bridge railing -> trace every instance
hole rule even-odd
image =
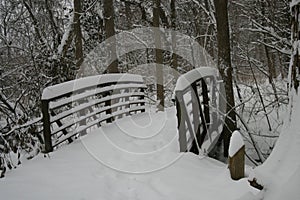
[[[183,152],[190,151],[198,154],[201,151],[208,154],[213,148],[215,146],[223,128],[223,116],[225,112],[225,91],[217,69],[209,67],[202,67],[190,71],[187,73],[180,76],[176,84],[175,91],[175,98],[177,113],[177,117],[180,151]]]
[[[78,79],[45,88],[42,95],[42,116],[45,147],[45,152],[51,152],[55,146],[67,141],[70,142],[80,134],[86,134],[86,130],[90,128],[101,126],[101,123],[108,123],[118,118],[134,113],[145,111],[145,107],[144,90],[146,87],[141,76],[130,74],[106,74],[104,75],[92,76]]]

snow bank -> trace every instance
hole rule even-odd
[[[265,189],[261,193],[256,199],[273,200],[280,200],[285,199],[294,200],[298,200],[300,196],[300,192],[299,188],[300,182],[300,128],[299,124],[300,118],[300,96],[294,96],[294,105],[291,122],[286,121],[282,130],[283,130],[277,142],[273,151],[269,157],[264,163],[264,164],[256,168],[251,175],[249,179],[256,178],[259,184],[263,185]]]
[[[234,131],[232,134],[230,141],[229,152],[229,156],[232,157],[244,146],[244,142],[242,137],[239,131]]]

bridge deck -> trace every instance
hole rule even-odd
[[[247,180],[243,179],[237,183],[231,180],[226,165],[206,157],[202,157],[189,153],[178,153],[178,136],[176,127],[175,110],[171,109],[166,112],[151,114],[143,113],[122,119],[97,129],[70,145],[65,145],[50,154],[50,158],[38,157],[29,162],[24,162],[22,166],[12,171],[8,171],[6,181],[0,181],[1,196],[10,199],[65,199],[103,199],[107,200],[130,199],[156,200],[167,199],[213,199],[237,199],[247,192],[254,190],[248,186]]]

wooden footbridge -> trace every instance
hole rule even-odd
[[[115,123],[115,121],[126,116],[146,111],[145,90],[147,89],[140,75],[128,74],[107,74],[82,78],[63,83],[45,88],[42,95],[42,110],[43,136],[45,152],[51,152],[60,145],[64,143],[70,143],[80,135],[88,133],[90,129],[96,128],[106,123]],[[177,112],[177,120],[179,145],[182,152],[189,151],[196,153],[200,152],[207,153],[211,151],[219,137],[222,130],[223,119],[222,115],[224,104],[224,91],[216,69],[207,67],[195,69],[179,77],[174,93],[174,100]]]

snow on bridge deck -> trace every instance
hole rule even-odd
[[[30,161],[24,161],[22,165],[16,169],[8,172],[5,178],[0,179],[0,193],[2,199],[54,200],[52,199],[74,200],[78,199],[117,200],[131,199],[154,200],[170,199],[174,200],[191,199],[229,199],[234,200],[249,192],[257,192],[249,186],[246,179],[235,182],[230,179],[229,173],[226,165],[212,159],[195,155],[190,153],[179,153],[175,114],[174,107],[165,112],[155,113],[143,113],[125,118],[97,129],[70,145],[66,145],[51,153],[49,158],[45,158],[41,155]]]

